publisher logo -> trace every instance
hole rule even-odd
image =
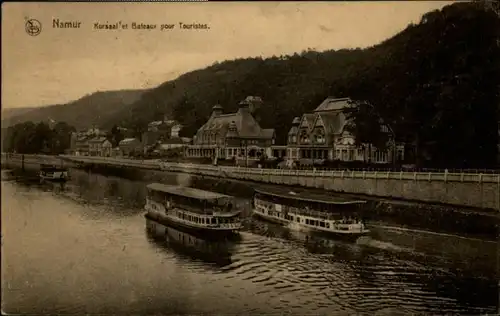
[[[30,19],[26,21],[25,28],[26,32],[31,36],[35,36],[39,35],[42,29],[41,23],[38,20],[34,19]]]

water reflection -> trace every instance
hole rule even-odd
[[[199,234],[192,233],[161,224],[146,218],[146,231],[149,242],[162,249],[176,253],[181,259],[185,259],[189,262],[203,262],[209,267],[221,268],[232,263],[231,258],[233,250],[237,243],[237,239],[215,238],[204,237]]]
[[[368,314],[467,314],[494,313],[497,302],[496,243],[416,230],[406,230],[396,227],[379,227],[371,237],[349,242],[291,230],[285,227],[248,218],[239,241],[215,241],[170,227],[148,225],[143,216],[144,190],[146,183],[76,171],[66,185],[2,183],[2,230],[5,235],[2,262],[5,296],[10,312],[23,313],[166,314],[174,312],[196,314],[281,314],[285,312],[299,315]]]

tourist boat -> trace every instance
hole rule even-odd
[[[283,190],[255,190],[254,199],[254,214],[266,220],[284,225],[301,230],[327,233],[333,235],[351,238],[356,238],[368,234],[369,231],[361,220],[357,218],[357,209],[367,201],[345,199],[337,197],[319,195],[305,192],[301,193]]]
[[[146,218],[151,219],[163,224],[205,233],[227,234],[231,234],[236,232],[242,228],[242,222],[240,216],[240,212],[234,209],[234,199],[229,196],[213,192],[201,190],[190,187],[167,185],[157,183],[147,184],[146,213]]]
[[[69,178],[68,173],[68,169],[63,167],[58,167],[54,165],[42,164],[41,163],[40,169],[39,176],[41,180],[56,181],[67,181]]]

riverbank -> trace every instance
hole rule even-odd
[[[128,167],[147,169],[165,170],[201,176],[211,176],[224,179],[252,181],[263,184],[288,185],[314,189],[319,189],[335,193],[344,193],[385,198],[452,205],[459,207],[470,207],[500,211],[500,174],[455,173],[407,172],[356,171],[350,170],[304,170],[266,169],[205,165],[184,163],[162,162],[158,160],[139,160],[120,158],[62,156],[67,160],[83,164]]]
[[[51,160],[55,163],[70,167],[99,168],[103,166],[116,169],[130,168],[152,170],[161,170],[188,174],[192,176],[209,176],[222,179],[250,181],[259,184],[269,184],[322,190],[332,194],[341,193],[363,197],[399,200],[405,202],[428,203],[432,205],[443,205],[458,208],[471,208],[476,210],[500,212],[500,174],[456,173],[402,172],[359,171],[341,170],[295,170],[247,168],[223,166],[201,165],[182,163],[162,162],[158,160],[142,160],[122,158],[113,158],[63,155],[57,156],[24,155],[24,163],[39,160]],[[22,155],[8,155],[2,154],[2,162],[20,163]]]
[[[361,214],[367,222],[375,223],[379,221],[393,222],[406,227],[452,233],[483,238],[493,239],[497,237],[500,218],[497,212],[489,212],[484,210],[464,207],[460,208],[446,205],[440,205],[396,200],[370,196],[364,196],[363,199],[369,201]],[[159,182],[167,184],[178,184],[232,195],[244,198],[251,198],[255,188],[263,189],[275,187],[277,185],[257,183],[249,181],[231,179],[161,170],[152,170],[129,167],[94,164],[92,165],[81,165],[80,168],[88,172],[146,182]],[[316,189],[308,189],[296,186],[284,186],[296,191],[307,191],[325,194],[325,191]],[[25,164],[25,172],[33,174],[39,167],[34,164]],[[353,196],[348,194],[335,194],[341,196]]]

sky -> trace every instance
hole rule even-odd
[[[36,107],[45,105],[66,103],[97,91],[151,88],[189,71],[209,66],[215,62],[243,57],[269,57],[273,55],[292,54],[310,48],[320,51],[331,49],[366,47],[374,45],[394,35],[411,23],[418,23],[422,15],[452,3],[439,1],[379,2],[293,2],[137,3],[2,3],[2,108]],[[28,19],[37,19],[41,24],[41,32],[36,36],[31,36],[24,30]],[[128,29],[112,30],[94,29],[94,24],[113,24],[119,21],[128,25]],[[54,28],[53,20],[82,22],[79,28]],[[209,29],[179,29],[179,23],[190,24],[207,24]],[[132,29],[132,22],[158,25],[154,30]],[[174,29],[161,31],[161,24],[175,24]]]

